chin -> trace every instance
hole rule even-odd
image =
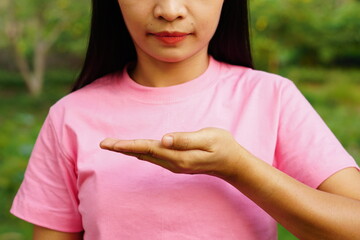
[[[167,54],[154,56],[154,58],[158,60],[159,61],[169,63],[177,63],[188,60],[198,55],[198,52],[191,54],[184,54],[184,52],[182,52],[178,54]]]
[[[161,59],[160,61],[168,63],[178,63],[183,61],[187,59],[188,58],[168,58],[164,59]]]
[[[170,63],[178,63],[183,61],[191,57],[179,56],[157,56],[159,57],[155,57],[153,58],[161,62]]]

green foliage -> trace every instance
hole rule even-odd
[[[278,225],[278,239],[281,240],[298,240],[298,238],[297,238],[289,232],[283,227],[280,225]]]
[[[360,6],[360,2],[355,0],[328,0],[325,5],[322,1],[308,0],[251,0],[250,4],[254,55],[258,68],[277,72],[281,66],[294,65],[332,65],[337,64],[359,66],[360,62]],[[53,0],[48,1],[42,0],[29,1],[25,0],[12,1],[8,0],[1,0],[0,5],[0,48],[7,45],[5,34],[11,27],[11,19],[16,21],[23,32],[18,44],[18,50],[25,53],[30,59],[34,51],[34,42],[40,39],[50,38],[59,29],[63,30],[54,43],[57,51],[64,52],[69,52],[76,55],[82,54],[86,46],[90,13],[90,5],[88,1]]]
[[[70,84],[74,78],[75,72],[63,71],[51,72],[45,77],[49,80],[45,87],[45,93],[38,98],[32,98],[25,90],[21,78],[17,73],[5,72],[0,72],[0,165],[0,240],[11,239],[17,240],[30,239],[31,233],[31,225],[20,220],[10,215],[9,212],[12,200],[16,193],[23,179],[25,169],[36,138],[50,106],[67,92],[69,92]]]
[[[346,66],[350,65],[357,66],[360,64],[360,14],[360,1],[345,0],[341,1],[335,0],[330,0],[325,3],[312,0],[290,0],[286,1],[274,0],[255,0],[251,2],[251,6],[253,33],[253,41],[254,57],[259,68],[277,72],[281,66],[288,65],[305,65],[309,66],[320,65],[339,65]]]
[[[60,0],[52,0],[48,1],[42,0],[36,0],[32,1],[22,0],[12,1],[6,0],[0,4],[0,17],[1,15],[0,29],[4,29],[4,39],[8,39],[8,45],[12,48],[14,56],[14,63],[20,72],[23,79],[30,93],[36,98],[43,91],[44,77],[48,54],[55,44],[59,39],[66,40],[66,50],[71,50],[73,54],[78,53],[79,49],[81,54],[85,48],[84,41],[76,41],[76,38],[84,39],[83,36],[87,29],[86,22],[89,22],[89,7],[87,7],[85,2],[80,1]]]
[[[17,42],[17,50],[23,53],[30,58],[33,56],[35,50],[34,47],[37,41],[49,42],[49,44],[57,43],[66,40],[66,49],[70,49],[75,52],[83,51],[85,45],[78,42],[84,43],[84,39],[88,30],[88,25],[90,13],[90,7],[89,2],[85,1],[55,0],[46,1],[44,0],[32,0],[34,1],[20,0],[15,1],[7,0],[3,0],[0,6],[0,14],[1,18],[0,27],[7,36],[9,38],[15,37]]]

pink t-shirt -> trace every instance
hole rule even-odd
[[[85,231],[84,239],[90,240],[113,239],[161,239],[176,240],[199,239],[230,239],[263,240],[277,238],[276,222],[266,213],[231,185],[216,177],[201,175],[174,174],[158,166],[124,155],[99,149],[99,142],[106,137],[125,139],[147,138],[160,139],[165,133],[177,131],[195,131],[205,127],[219,127],[229,130],[239,143],[259,158],[304,183],[315,188],[329,176],[346,167],[357,167],[355,163],[309,104],[290,81],[275,75],[218,62],[211,58],[209,68],[202,76],[189,82],[171,87],[153,88],[139,85],[130,79],[126,71],[106,76],[62,99],[52,107],[36,143],[22,184],[11,209],[13,214],[32,223],[59,231],[70,232]]]

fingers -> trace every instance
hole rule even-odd
[[[218,173],[220,175],[229,171],[230,161],[238,152],[239,146],[228,131],[214,128],[207,128],[194,132],[179,132],[166,134],[160,141],[147,139],[123,140],[108,138],[99,143],[101,148],[131,156],[160,166],[176,173]]]
[[[159,166],[169,170],[173,172],[179,172],[181,171],[177,171],[177,167],[171,162],[166,160],[164,160],[150,156],[150,155],[138,153],[131,153],[121,152],[124,154],[130,156],[135,157],[140,160],[146,161],[150,163],[155,164]]]
[[[193,159],[193,157],[188,157],[194,153],[191,150],[186,152],[173,149],[166,148],[161,145],[160,141],[139,139],[137,140],[119,140],[115,139],[107,138],[100,143],[100,148],[121,153],[126,155],[135,157],[141,160],[147,161],[154,164],[158,165],[171,171],[177,173],[184,172],[188,172],[188,170],[191,170],[191,161],[187,161],[184,159]]]
[[[153,149],[155,146],[158,147],[161,145],[159,141],[153,140],[142,139],[126,140],[122,140],[110,138],[105,138],[100,144],[101,149],[105,149],[119,152],[138,153],[150,154],[154,153]]]
[[[161,143],[164,147],[173,149],[178,150],[197,150],[195,149],[206,151],[211,151],[210,145],[211,146],[213,142],[212,134],[208,131],[200,130],[201,131],[193,132],[184,132],[172,133],[164,135],[161,141]]]
[[[149,156],[153,158],[161,159],[171,161],[178,156],[177,151],[172,149],[166,148],[159,142],[161,141],[144,139],[126,140],[122,140],[107,138],[100,143],[100,147],[107,150],[114,151],[133,156],[140,158],[142,160],[146,160],[147,158],[145,155]]]
[[[170,149],[182,151],[189,150],[200,150],[204,151],[211,152],[213,147],[218,140],[219,133],[223,134],[223,132],[218,132],[222,130],[216,129],[208,128],[193,132],[183,132],[171,133],[164,135],[161,141],[153,140],[142,139],[128,140],[121,140],[108,138],[104,140],[100,143],[100,147],[104,149],[121,152],[125,152],[144,153],[148,154],[153,155],[158,152],[159,148]]]

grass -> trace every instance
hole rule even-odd
[[[0,72],[0,181],[0,240],[15,240],[30,239],[31,233],[31,225],[15,218],[8,213],[13,198],[22,180],[24,171],[36,137],[50,106],[67,93],[76,74],[67,70],[63,71],[53,71],[47,74],[43,94],[37,98],[33,98],[27,94],[26,88],[19,75],[8,72]],[[359,164],[360,156],[360,73],[359,70],[290,68],[280,74],[293,80],[323,118],[348,151],[356,158]],[[297,239],[279,225],[279,240],[290,240]]]

